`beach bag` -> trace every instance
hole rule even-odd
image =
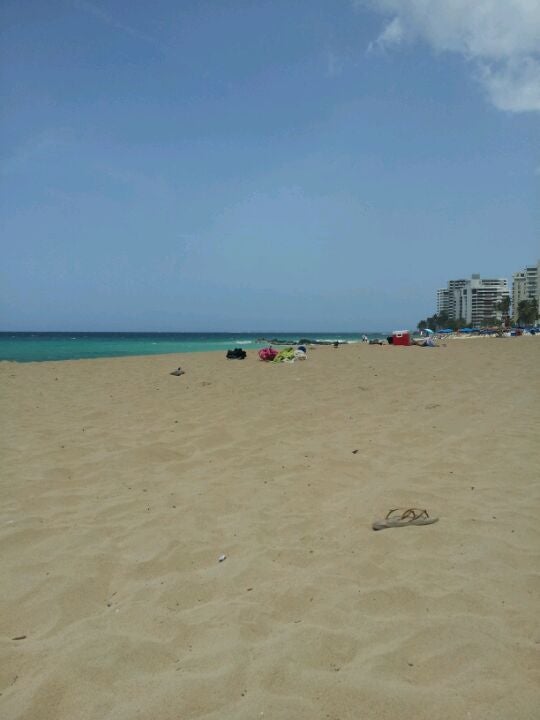
[[[227,359],[245,359],[247,354],[242,348],[236,348],[233,350],[228,350],[226,355]]]
[[[258,354],[260,359],[261,360],[267,362],[271,361],[275,358],[278,353],[277,351],[270,347],[266,347],[259,350]]]

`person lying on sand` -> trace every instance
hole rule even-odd
[[[427,337],[427,338],[419,340],[416,340],[412,339],[410,344],[422,347],[439,347],[431,337]]]

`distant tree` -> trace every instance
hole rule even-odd
[[[496,310],[501,313],[501,319],[496,318],[492,324],[496,324],[508,326],[510,325],[510,313],[511,299],[509,295],[505,295],[502,299],[495,307]]]
[[[438,317],[436,313],[434,315],[427,318],[426,321],[427,327],[431,330],[435,331],[438,329],[437,326]]]
[[[448,327],[455,331],[459,330],[463,328],[467,325],[466,321],[460,318],[457,319],[449,321],[449,323]]]
[[[461,319],[454,320],[449,318],[448,314],[444,312],[430,316],[424,320],[422,320],[418,323],[417,328],[422,331],[428,328],[433,331],[437,331],[448,328],[454,330],[458,330],[466,325],[465,321]]]
[[[502,313],[503,317],[508,315],[510,310],[511,301],[510,296],[504,296],[500,302],[497,305],[496,309],[498,310]]]
[[[449,317],[447,312],[441,312],[437,317],[437,322],[440,328],[442,329],[448,326],[449,321]]]
[[[518,323],[528,325],[534,323],[538,317],[538,303],[536,299],[527,299],[521,301],[518,306]]]

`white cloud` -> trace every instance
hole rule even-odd
[[[399,17],[396,16],[387,24],[383,31],[375,41],[369,44],[368,51],[381,50],[389,49],[398,45],[403,41],[404,35],[404,31],[402,23]]]
[[[540,110],[540,62],[532,57],[527,57],[517,60],[510,60],[501,67],[494,69],[493,65],[486,64],[481,66],[481,78],[488,91],[493,103],[500,109],[517,112],[531,110]]]
[[[435,51],[458,53],[471,63],[474,72],[493,103],[499,109],[513,112],[540,111],[540,0],[352,0],[356,8],[370,8],[388,17],[387,23],[377,39],[372,42],[368,49],[391,50],[403,43],[418,40],[425,42]]]

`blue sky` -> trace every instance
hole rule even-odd
[[[435,290],[450,278],[480,274],[506,276],[540,256],[540,4],[538,0],[432,0],[428,14],[423,0],[154,0],[4,0],[2,7],[1,227],[3,246],[0,273],[0,330],[364,330],[411,326],[435,310]]]

